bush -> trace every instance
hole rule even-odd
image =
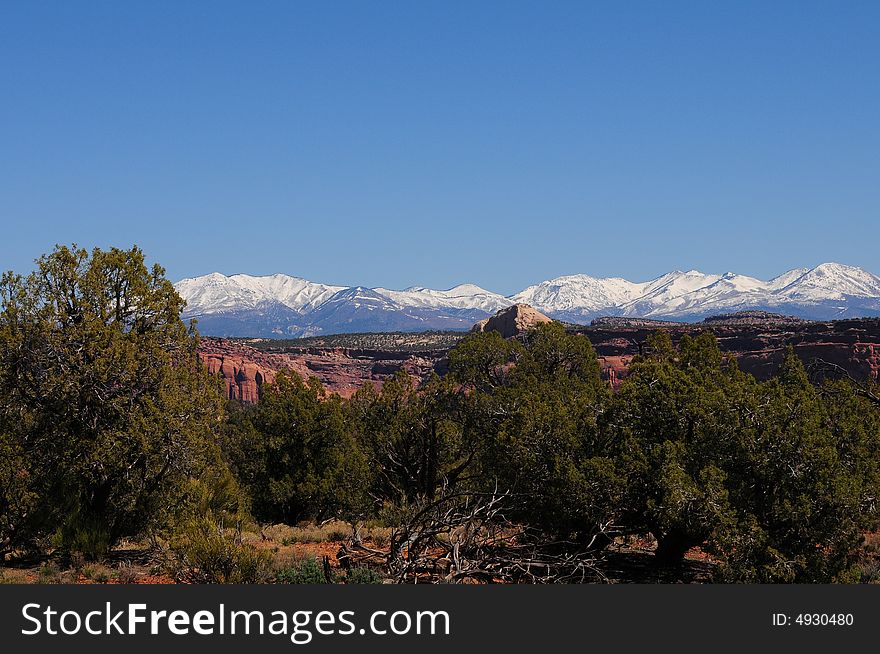
[[[305,559],[287,568],[281,570],[277,573],[275,578],[277,583],[286,584],[327,584],[333,581],[328,580],[323,567],[316,559]]]
[[[392,529],[388,527],[371,527],[364,530],[363,538],[370,540],[375,548],[382,549],[386,547],[389,543]]]
[[[85,517],[76,514],[69,517],[67,521],[55,536],[56,543],[62,549],[90,561],[102,561],[111,549],[113,538],[110,533],[106,521],[96,516]]]
[[[276,526],[272,528],[270,538],[277,541],[277,537],[281,535],[281,544],[286,545],[298,543],[323,543],[331,541],[344,541],[350,536],[350,528],[345,522],[335,520],[322,525],[308,524],[296,527],[288,527],[282,530]]]
[[[37,578],[36,583],[41,584],[58,584],[62,581],[60,572],[57,566],[50,564],[39,567],[37,574]]]
[[[118,584],[131,584],[135,583],[138,576],[137,573],[130,564],[121,564],[114,575]]]
[[[349,570],[346,579],[346,584],[379,584],[383,583],[383,579],[374,569],[364,566],[358,566]]]
[[[82,574],[88,579],[96,583],[106,584],[110,580],[111,576],[110,570],[103,566],[94,564],[96,565],[87,565],[82,570]]]
[[[191,521],[184,529],[182,534],[174,539],[171,544],[170,571],[177,580],[192,583],[221,583],[234,584],[263,582],[268,578],[272,555],[242,542],[240,529],[225,529],[223,523],[209,516]]]
[[[336,528],[329,530],[327,537],[327,541],[344,541],[349,538],[350,532],[347,530]]]

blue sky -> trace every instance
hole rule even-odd
[[[466,280],[506,294],[542,279],[579,272],[644,280],[675,268],[772,276],[789,268],[832,260],[880,271],[877,237],[880,212],[880,3],[874,2],[309,2],[34,2],[0,3],[0,268],[24,271],[56,242],[103,246],[138,244],[175,279],[212,272],[288,273],[324,282],[394,287],[416,284],[444,288]]]

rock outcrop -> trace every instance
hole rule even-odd
[[[380,387],[385,380],[401,370],[420,379],[426,378],[433,372],[443,372],[445,351],[405,352],[341,348],[286,348],[284,352],[265,352],[240,342],[226,339],[202,338],[199,354],[211,373],[218,375],[224,384],[226,398],[249,403],[258,402],[264,385],[273,382],[277,373],[282,370],[292,370],[304,379],[317,377],[328,391],[347,398],[368,382]]]
[[[472,331],[481,332],[495,331],[500,333],[502,337],[509,338],[523,333],[542,323],[552,322],[552,320],[527,304],[515,304],[510,307],[499,310],[494,316],[480,321],[473,326]]]
[[[200,344],[199,354],[210,372],[220,377],[225,387],[224,395],[227,399],[240,401],[246,403],[256,403],[260,398],[263,385],[273,382],[278,369],[265,360],[258,351],[219,339],[204,338]]]

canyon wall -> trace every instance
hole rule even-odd
[[[226,398],[251,403],[258,401],[263,384],[272,382],[279,370],[292,370],[304,378],[317,377],[330,392],[349,397],[367,382],[378,386],[401,369],[418,378],[426,378],[435,370],[442,374],[445,351],[405,352],[343,348],[288,348],[283,352],[265,352],[240,342],[225,339],[203,338],[200,347],[200,355],[210,371],[220,376],[225,386]]]

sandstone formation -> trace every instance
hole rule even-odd
[[[533,328],[539,324],[553,321],[548,317],[526,304],[516,304],[500,310],[492,317],[482,320],[475,324],[472,330],[477,332],[492,331],[497,331],[505,338],[516,336]]]
[[[203,338],[200,347],[200,355],[210,372],[219,375],[225,387],[225,397],[251,404],[258,401],[264,384],[271,383],[279,370],[292,370],[304,378],[317,377],[330,392],[349,397],[368,381],[380,388],[385,380],[401,370],[420,379],[426,378],[434,371],[443,372],[445,351],[411,352],[395,352],[376,350],[360,350],[344,348],[286,348],[284,352],[265,352],[240,342],[225,339]]]

